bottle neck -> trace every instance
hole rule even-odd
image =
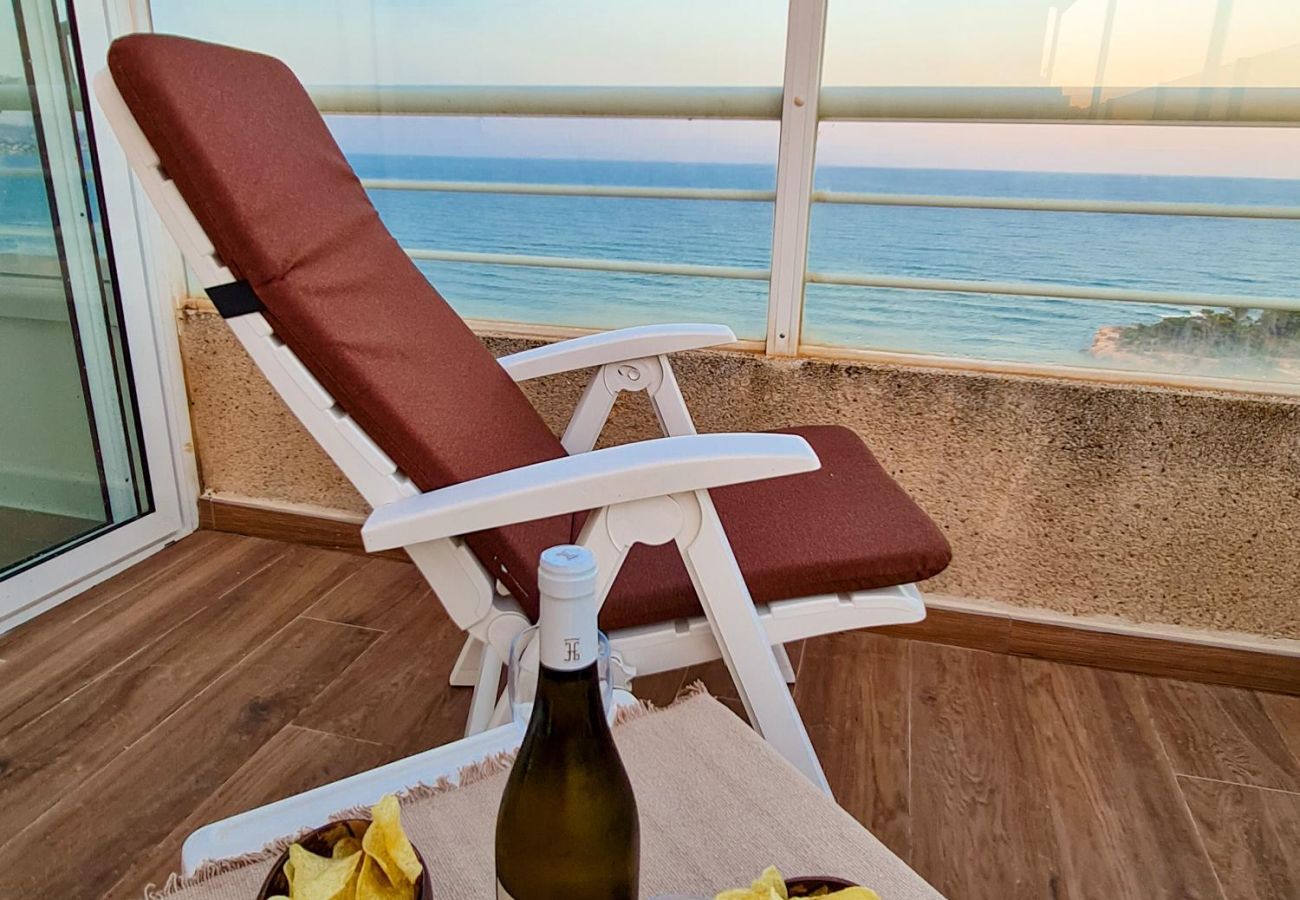
[[[598,671],[599,639],[598,635],[595,567],[591,564],[590,569],[579,572],[577,577],[566,579],[553,572],[548,580],[539,578],[540,600],[538,644],[540,668],[535,713],[551,725],[574,735],[591,733],[595,722],[605,729],[605,716]],[[581,556],[575,548],[555,548],[563,561],[570,561],[566,554]],[[548,560],[543,553],[543,569]]]
[[[555,671],[574,671],[584,669],[595,664],[598,652],[597,608],[594,592],[584,592],[581,596],[562,598],[541,594],[539,623],[540,662],[543,667]]]

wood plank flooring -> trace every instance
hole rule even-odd
[[[202,824],[459,737],[470,693],[446,685],[461,637],[408,563],[213,532],[200,532],[0,639],[0,897],[136,898],[176,867],[183,837]],[[1225,900],[1300,897],[1300,698],[1147,677],[861,632],[813,639],[788,648],[799,675],[794,694],[840,803],[950,898],[1207,898]],[[716,663],[640,679],[637,692],[661,704],[697,678],[740,715],[744,711],[725,668]]]

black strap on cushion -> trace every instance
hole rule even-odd
[[[206,292],[222,317],[227,319],[251,313],[264,311],[265,307],[247,281],[241,280],[221,285],[205,288]]]

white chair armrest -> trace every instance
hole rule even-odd
[[[589,335],[550,344],[500,358],[499,363],[516,382],[583,368],[735,342],[734,332],[726,326],[709,324],[669,324],[639,326]]]
[[[391,503],[376,509],[363,524],[362,535],[366,549],[374,552],[557,515],[600,508],[624,502],[811,471],[821,467],[816,454],[804,439],[795,435],[727,433],[670,437],[617,446],[512,469]]]

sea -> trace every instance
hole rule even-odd
[[[1300,221],[815,204],[812,213],[809,265],[811,271],[1300,298]],[[371,194],[382,217],[401,244],[411,248],[756,268],[769,267],[772,226],[771,203],[382,191]],[[1201,359],[1198,348],[1156,361],[1100,358],[1099,331],[1197,313],[1199,305],[1169,305],[836,286],[808,285],[802,339],[811,344],[1031,363],[1188,368],[1213,374],[1251,374],[1258,361]],[[742,339],[763,339],[766,318],[767,282],[422,261],[419,266],[462,315],[484,319],[602,328],[654,322],[705,321],[729,324]],[[816,188],[849,192],[1195,202],[1300,206],[1300,180],[1113,175],[822,166],[817,171]],[[710,188],[772,189],[774,166],[719,164],[354,154],[349,159],[364,178]],[[49,252],[48,240],[4,236],[4,225],[40,225],[46,214],[38,180],[0,178],[0,253]],[[36,165],[33,157],[0,155],[0,168]]]

